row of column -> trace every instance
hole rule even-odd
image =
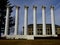
[[[17,35],[18,28],[19,22],[19,8],[21,7],[17,6],[16,5],[16,10],[15,21],[15,26],[14,35]],[[4,35],[6,36],[8,32],[9,26],[9,12],[10,6],[7,6],[6,12],[6,16],[5,27],[5,34]]]
[[[36,35],[37,27],[37,6],[33,6],[33,35]],[[45,14],[46,10],[46,7],[44,6],[42,6],[42,17],[43,29],[43,35],[46,35],[46,12]],[[26,6],[24,7],[25,9],[24,22],[24,35],[27,35],[27,30],[28,26],[27,28],[28,24],[28,8],[30,7]],[[18,28],[19,20],[19,8],[21,7],[17,6],[16,5],[16,10],[15,23],[15,28],[14,35],[17,35]],[[51,18],[52,30],[52,35],[55,35],[55,27],[54,14],[54,7],[52,6],[50,7],[51,11]],[[7,6],[6,14],[6,18],[5,29],[5,34],[6,36],[8,31],[9,25],[9,8],[11,7]]]
[[[36,13],[37,9],[37,6],[33,6],[33,35],[36,35],[37,27],[37,15],[36,17],[37,11]],[[43,35],[46,35],[46,7],[44,6],[42,6],[42,17],[43,29]],[[50,7],[51,11],[51,18],[52,30],[52,35],[55,35],[55,25],[54,12],[54,7],[52,6]],[[28,6],[26,6],[25,8],[25,12],[24,25],[24,35],[27,35],[27,30],[28,20],[28,16],[27,18],[28,14]]]

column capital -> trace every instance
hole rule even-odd
[[[35,5],[33,5],[33,8],[37,8],[37,6]]]
[[[43,5],[42,8],[46,9],[45,5],[44,7]]]
[[[16,8],[20,8],[20,6],[15,6]]]
[[[54,6],[52,5],[49,7],[54,9]]]
[[[8,8],[10,8],[10,6],[5,6]]]
[[[24,8],[29,8],[29,7],[25,5]]]

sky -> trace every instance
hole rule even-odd
[[[33,24],[33,5],[36,5],[37,7],[37,24],[42,24],[42,10],[41,9],[42,5],[46,6],[46,24],[51,24],[51,19],[50,10],[50,6],[53,5],[54,6],[54,10],[55,20],[55,24],[60,25],[60,0],[9,0],[10,2],[13,6],[15,5],[20,6],[19,13],[19,25],[18,34],[22,34],[21,33],[23,30],[22,26],[23,28],[24,25],[24,7],[25,5],[29,6],[28,13],[28,24]],[[15,15],[15,11],[16,11],[14,6],[12,14],[14,17]]]

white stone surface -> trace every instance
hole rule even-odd
[[[37,25],[37,15],[36,17],[37,13],[37,7],[35,6],[33,6],[33,35],[36,35]]]
[[[6,38],[9,39],[27,39],[27,36],[23,35],[6,35]]]
[[[7,35],[9,26],[9,6],[7,6],[6,15],[5,27],[5,31],[4,35]]]
[[[24,7],[25,11],[24,20],[24,35],[27,35],[27,31],[28,19],[28,6],[26,6]]]
[[[44,6],[42,6],[42,17],[43,29],[43,35],[46,35],[46,12],[45,11],[46,7]]]
[[[57,37],[57,35],[52,36],[54,35],[36,35],[33,37]]]
[[[27,35],[27,38],[25,39],[30,40],[34,40],[34,35]]]
[[[18,28],[19,22],[19,8],[20,7],[16,6],[16,11],[15,22],[15,28],[14,35],[17,35]]]
[[[51,6],[51,18],[52,30],[52,35],[55,35],[55,21],[54,12],[54,8],[55,7]]]
[[[27,36],[23,35],[6,35],[6,38],[9,39],[25,39],[30,40],[34,40],[34,37],[57,37],[57,35],[52,36],[54,35],[25,35]]]

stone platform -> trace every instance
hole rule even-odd
[[[6,37],[6,39],[25,39],[30,40],[34,40],[34,38],[47,38],[51,37],[55,38],[56,37],[57,38],[59,36],[55,35],[7,35],[2,37]]]

